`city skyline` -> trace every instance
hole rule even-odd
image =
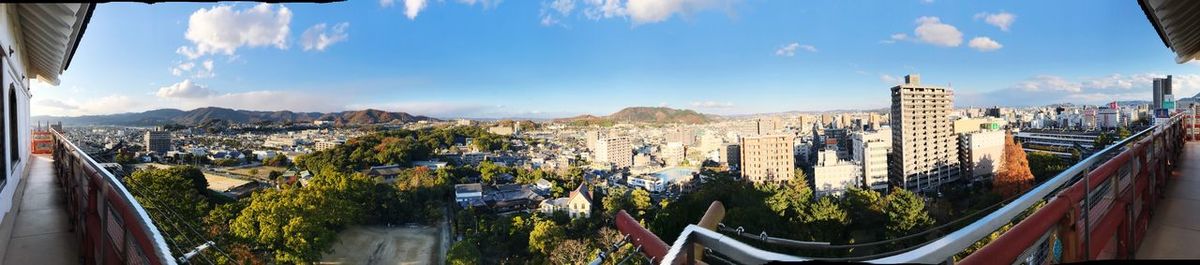
[[[1150,78],[1174,74],[1177,99],[1200,93],[1199,64],[1174,64],[1135,2],[961,3],[950,1],[842,2],[676,1],[647,6],[644,1],[602,1],[558,1],[362,1],[328,4],[100,4],[69,70],[58,88],[34,82],[32,114],[69,116],[117,113],[165,108],[190,109],[209,106],[268,111],[279,110],[330,112],[371,108],[444,118],[558,118],[584,114],[605,115],[630,106],[664,106],[722,115],[846,109],[886,109],[889,89],[908,73],[921,73],[927,83],[954,88],[956,106],[1025,106],[1058,103],[1100,104],[1114,100],[1150,100]],[[1064,20],[1053,10],[1076,9],[1077,15]],[[136,51],[135,57],[115,50]]]

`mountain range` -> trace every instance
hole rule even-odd
[[[701,124],[711,122],[717,120],[718,116],[699,113],[693,110],[681,109],[675,109],[663,107],[628,107],[607,116],[582,115],[573,117],[553,120],[556,122],[568,123],[578,125],[610,125],[616,123],[642,123],[665,124]]]
[[[67,125],[113,125],[136,126],[151,126],[171,124],[190,125],[198,125],[215,121],[220,121],[234,123],[276,123],[309,122],[320,120],[332,121],[335,125],[359,125],[414,122],[421,121],[438,121],[437,119],[400,112],[391,112],[372,109],[324,113],[316,112],[264,111],[239,110],[216,107],[206,107],[186,111],[175,109],[163,109],[153,110],[137,113],[127,113],[104,115],[90,115],[71,117],[45,116],[35,116],[30,118],[36,121],[43,122],[48,121],[52,123],[61,122]]]

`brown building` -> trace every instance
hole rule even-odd
[[[771,135],[765,136],[743,137],[740,142],[741,149],[740,162],[741,175],[744,179],[755,183],[770,182],[782,183],[791,179],[795,170],[795,158],[793,153],[794,143],[793,137],[788,135]]]

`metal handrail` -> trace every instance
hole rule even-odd
[[[143,233],[151,237],[153,253],[146,253],[154,258],[159,264],[174,265],[178,263],[173,259],[165,238],[154,224],[149,214],[139,202],[133,196],[120,181],[119,179],[84,152],[61,133],[52,128],[48,130],[53,134],[56,141],[64,146],[65,155],[74,156],[86,167],[92,171],[98,173],[106,184],[116,189],[119,193],[122,202],[127,204],[137,213],[136,226]]]
[[[918,248],[895,255],[866,261],[870,263],[940,263],[950,261],[953,257],[980,240],[1013,221],[1016,217],[1039,202],[1051,199],[1067,187],[1076,184],[1079,180],[1088,178],[1087,172],[1101,163],[1112,159],[1109,154],[1122,152],[1127,146],[1138,143],[1145,136],[1163,132],[1162,129],[1180,122],[1183,115],[1175,115],[1164,125],[1151,126],[1107,147],[1101,151],[1096,152],[1018,197],[1010,203],[974,222],[936,240],[925,243]],[[685,247],[699,243],[725,256],[744,263],[759,264],[771,261],[797,261],[820,260],[811,258],[795,256],[757,249],[721,233],[690,224],[684,230],[661,261],[662,264],[671,264]]]

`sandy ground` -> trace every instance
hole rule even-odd
[[[438,264],[439,257],[437,257],[440,234],[438,228],[425,226],[415,227],[393,227],[372,226],[368,227],[352,227],[340,233],[338,242],[334,244],[333,251],[324,255],[323,260],[317,264],[352,264],[385,265],[401,264],[405,265],[428,264]]]
[[[207,180],[209,185],[209,189],[219,192],[223,192],[228,189],[234,187],[242,185],[249,182],[249,181],[231,178],[213,174],[205,173],[205,177]]]
[[[247,176],[251,176],[257,179],[263,180],[267,180],[271,171],[285,172],[287,169],[282,167],[260,166],[254,166],[256,167],[251,167],[232,169],[228,170],[233,173]],[[251,169],[256,169],[259,171],[254,175],[250,174]]]

